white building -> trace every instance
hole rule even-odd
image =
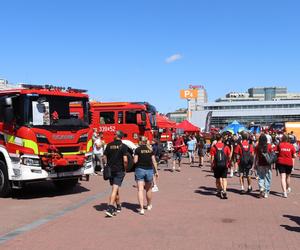
[[[207,95],[206,89],[202,86],[194,86],[199,88],[193,88],[198,90],[198,98],[190,100],[190,110],[193,111],[201,109],[201,108],[205,102],[206,104],[208,100]]]
[[[207,115],[211,113],[210,124],[219,127],[224,127],[234,120],[237,120],[247,126],[251,122],[257,123],[263,125],[269,125],[274,122],[300,121],[300,94],[294,93],[287,93],[287,88],[277,87],[264,87],[260,88],[252,88],[248,90],[248,93],[240,93],[232,92],[227,94],[225,98],[220,98],[214,102],[205,103],[202,108],[202,110],[192,111],[191,122],[203,129],[205,126]]]

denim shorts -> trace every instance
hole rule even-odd
[[[112,185],[116,185],[120,187],[121,187],[123,181],[125,176],[125,172],[111,172],[111,178],[109,179],[111,187]]]
[[[182,155],[182,153],[180,152],[174,152],[173,155],[173,160],[176,160],[181,161]]]
[[[138,181],[142,181],[147,182],[149,183],[153,181],[153,177],[154,173],[153,167],[152,169],[145,169],[138,167],[135,170],[135,180]]]

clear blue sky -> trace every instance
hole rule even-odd
[[[12,0],[0,2],[0,78],[4,78],[14,83],[23,82],[40,84],[49,83],[88,89],[91,96],[104,101],[148,101],[155,105],[162,113],[186,106],[186,102],[179,99],[179,90],[186,88],[189,84],[204,85],[208,92],[209,100],[213,100],[230,91],[243,91],[254,86],[268,86],[275,85],[288,87],[290,91],[300,92],[300,1],[280,0],[141,0],[113,0],[109,1],[93,0],[76,1],[56,0]]]

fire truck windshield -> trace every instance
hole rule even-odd
[[[63,130],[68,130],[73,127],[80,129],[88,127],[88,99],[84,98],[80,98],[64,96],[40,95],[31,94],[23,97],[24,109],[24,119],[25,125],[32,127],[36,127],[48,129]],[[70,105],[74,105],[72,104],[80,105],[83,111],[83,115],[75,114],[70,111]]]
[[[156,123],[156,114],[154,113],[149,113],[149,115],[151,126],[152,128],[156,128],[157,124]]]

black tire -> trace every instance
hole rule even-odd
[[[63,191],[67,190],[71,190],[75,188],[78,183],[78,178],[74,178],[72,179],[56,180],[53,181],[54,184],[58,190],[62,190]]]
[[[8,173],[6,164],[2,161],[0,159],[0,197],[7,197],[11,195],[11,184],[8,178]]]

